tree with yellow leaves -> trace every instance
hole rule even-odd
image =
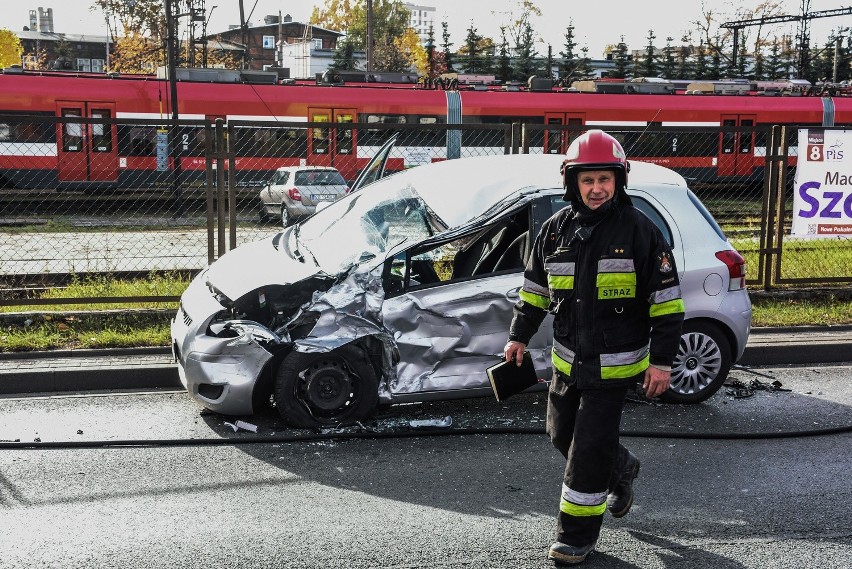
[[[0,67],[5,68],[14,65],[21,65],[23,49],[22,45],[18,36],[8,29],[4,28],[0,30]]]
[[[114,51],[110,64],[110,70],[126,74],[146,74],[153,73],[158,65],[163,65],[163,54],[160,46],[138,32],[125,29],[125,34],[115,40]]]

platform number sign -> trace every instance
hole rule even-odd
[[[799,153],[796,171],[793,220],[791,232],[794,236],[827,238],[831,237],[844,238],[852,235],[852,130],[799,129],[798,148],[806,151]]]

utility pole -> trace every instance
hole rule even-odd
[[[172,170],[172,192],[175,202],[175,216],[182,215],[184,207],[182,196],[182,189],[180,185],[181,169],[181,164],[179,144],[179,121],[178,98],[176,71],[176,25],[173,7],[173,0],[165,0],[167,36],[166,40],[167,58],[167,73],[169,86],[172,122],[169,139],[169,153],[175,163]]]
[[[243,47],[242,69],[247,69],[248,53],[248,41],[247,24],[245,18],[245,13],[243,0],[239,0],[239,7],[241,30],[241,40]]]
[[[367,28],[366,48],[367,68],[368,73],[373,71],[373,5],[372,0],[366,0]]]

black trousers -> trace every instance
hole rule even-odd
[[[576,546],[584,546],[597,540],[606,506],[606,495],[617,483],[628,459],[629,451],[619,443],[619,430],[623,407],[628,388],[606,389],[579,389],[555,374],[549,390],[547,413],[547,431],[554,445],[566,459],[562,497],[558,519],[556,541]]]

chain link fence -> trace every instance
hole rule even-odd
[[[0,287],[2,304],[41,304],[23,292],[42,287],[59,287],[72,280],[92,275],[132,278],[153,273],[176,272],[192,275],[238,244],[266,237],[344,195],[386,141],[396,139],[387,164],[388,173],[442,160],[474,156],[519,153],[562,153],[583,129],[602,127],[621,140],[630,160],[653,162],[680,171],[747,261],[751,286],[803,285],[852,281],[850,258],[837,243],[789,238],[797,129],[736,124],[691,127],[546,124],[413,124],[336,122],[182,121],[175,123],[102,117],[88,118],[83,111],[58,117],[0,116],[0,232]]]

